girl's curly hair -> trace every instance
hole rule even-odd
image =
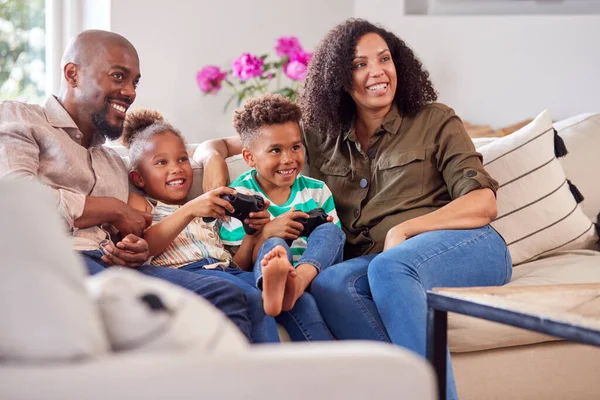
[[[150,144],[150,139],[155,135],[166,132],[171,132],[177,136],[185,143],[185,139],[179,130],[165,120],[161,113],[155,110],[145,109],[136,109],[128,112],[123,126],[123,134],[121,138],[122,144],[129,149],[129,156],[132,169],[136,169],[141,158],[147,150]]]
[[[311,59],[303,88],[300,92],[298,100],[303,112],[303,122],[305,129],[315,134],[322,134],[337,136],[349,129],[356,113],[356,105],[349,93],[352,89],[352,62],[357,41],[366,34],[375,33],[382,37],[388,46],[392,56],[397,73],[397,87],[394,100],[401,115],[414,115],[425,105],[437,100],[437,95],[430,80],[429,75],[413,52],[402,40],[392,33],[363,19],[349,19],[333,28],[322,40]]]

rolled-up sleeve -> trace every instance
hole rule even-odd
[[[31,180],[38,179],[42,184],[46,184],[43,178],[39,177],[40,159],[40,149],[30,129],[26,124],[10,123],[0,123],[0,179],[8,179]],[[65,221],[71,231],[74,229],[74,221],[83,214],[85,203],[85,195],[64,189],[50,187],[56,198],[56,204],[58,212]]]
[[[437,150],[436,156],[438,169],[442,174],[448,188],[451,198],[455,199],[477,189],[490,188],[495,194],[498,188],[498,183],[485,170],[482,163],[482,155],[476,151],[474,145],[467,133],[461,120],[455,115],[454,111],[450,110],[445,115],[444,120],[436,138]]]

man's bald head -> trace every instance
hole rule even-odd
[[[68,63],[73,63],[82,66],[90,65],[98,57],[103,57],[108,49],[119,47],[126,49],[132,52],[137,56],[137,52],[134,47],[127,39],[120,35],[112,32],[97,30],[88,30],[81,33],[69,44],[62,57],[61,64],[62,69]]]
[[[139,57],[133,45],[122,36],[111,32],[95,30],[81,32],[70,44],[62,57],[62,79],[58,99],[88,139],[98,132],[110,140],[118,138],[121,134],[126,111],[135,99],[137,86],[140,79]]]

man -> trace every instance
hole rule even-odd
[[[126,113],[136,96],[136,88],[140,78],[139,58],[133,45],[121,35],[103,31],[84,31],[70,44],[63,55],[61,87],[58,97],[50,96],[42,107],[10,101],[0,102],[0,178],[38,179],[52,189],[56,196],[56,205],[72,236],[74,249],[81,253],[91,274],[96,273],[111,265],[132,267],[145,274],[161,278],[193,291],[209,300],[231,318],[248,338],[251,330],[245,296],[241,289],[225,280],[170,268],[142,265],[149,257],[147,242],[141,238],[144,230],[152,221],[151,215],[137,211],[127,205],[128,193],[128,171],[116,151],[102,146],[106,139],[112,140],[120,138]],[[114,244],[109,233],[119,232],[121,240]],[[32,227],[32,234],[43,227]]]

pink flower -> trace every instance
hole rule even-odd
[[[226,78],[227,74],[225,71],[221,71],[219,67],[210,65],[201,69],[197,74],[197,83],[199,87],[202,92],[212,94],[216,94],[222,87],[221,82]]]
[[[313,53],[306,52],[302,50],[293,56],[290,60],[284,67],[284,72],[290,79],[294,80],[299,81],[304,79],[306,75],[308,63],[309,63]]]
[[[244,53],[237,59],[233,63],[233,74],[238,77],[241,81],[245,81],[251,78],[261,76],[263,72],[263,67],[264,61],[260,58],[256,57],[249,53]]]
[[[303,50],[297,37],[292,36],[288,37],[282,37],[277,40],[277,45],[275,49],[278,56],[282,57],[287,56],[291,59],[295,54]]]

